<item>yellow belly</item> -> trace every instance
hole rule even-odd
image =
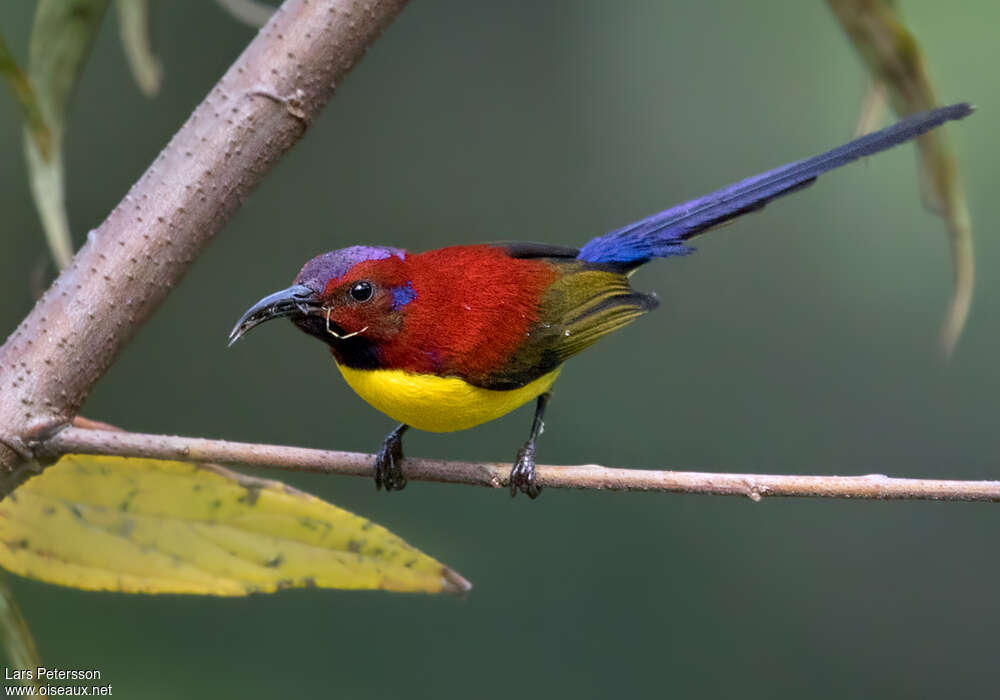
[[[443,378],[433,375],[415,374],[397,370],[359,370],[337,365],[350,387],[372,406],[395,420],[421,430],[433,432],[448,432],[466,429],[500,417],[547,391],[560,373],[560,367],[517,390],[490,390],[474,386],[456,377]]]

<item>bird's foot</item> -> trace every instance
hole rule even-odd
[[[407,485],[407,479],[403,473],[401,465],[403,459],[401,431],[393,431],[385,439],[375,459],[374,466],[374,478],[377,491],[383,487],[388,492],[401,490]]]
[[[533,441],[529,441],[518,451],[509,479],[511,497],[516,496],[519,491],[534,499],[540,494],[542,487],[536,483],[535,446]]]

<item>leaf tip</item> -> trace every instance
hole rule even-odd
[[[473,587],[470,582],[455,571],[447,567],[442,567],[442,587],[443,591],[457,596],[465,596]]]
[[[940,331],[939,346],[942,359],[947,363],[951,358],[965,327],[970,311],[972,300],[971,284],[964,279],[958,279],[956,283],[951,302]]]

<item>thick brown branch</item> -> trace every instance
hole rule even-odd
[[[141,325],[151,315],[209,241],[280,156],[292,147],[356,61],[405,4],[405,0],[287,0],[223,77],[107,219],[88,235],[87,243],[0,349],[0,466],[7,489],[19,479],[10,472],[30,453],[31,443],[72,419],[90,390]]]
[[[971,481],[895,478],[875,474],[860,476],[806,476],[710,473],[609,468],[596,465],[576,466],[538,466],[538,482],[546,487],[603,490],[627,490],[746,496],[757,502],[764,497],[812,497],[862,499],[907,499],[1000,502],[1000,481]],[[257,467],[370,477],[373,456],[367,454],[102,430],[92,430],[69,427],[39,445],[36,449],[38,455],[53,459],[65,454],[76,453],[171,459],[193,462],[209,462],[234,466]],[[403,465],[408,479],[476,485],[497,488],[506,487],[510,465],[505,463],[475,463],[407,458]]]

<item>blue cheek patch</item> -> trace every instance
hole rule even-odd
[[[398,310],[413,301],[417,297],[417,293],[413,288],[411,281],[404,286],[394,287],[392,290],[393,302],[392,306],[394,310]]]

